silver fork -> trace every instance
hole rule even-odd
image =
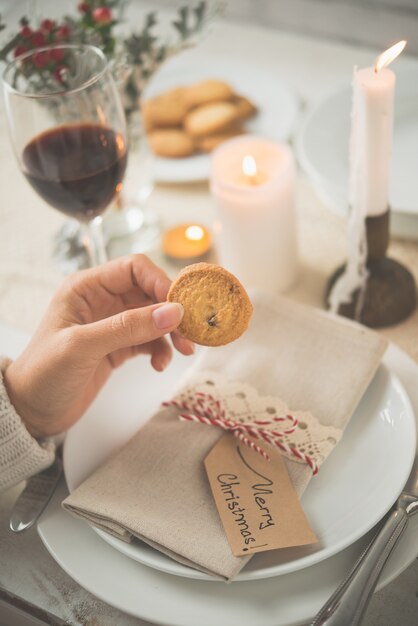
[[[418,512],[418,456],[417,454],[409,478],[401,494],[394,507],[343,581],[315,617],[312,626],[358,626],[361,622],[381,573],[387,560],[406,527],[411,516]]]

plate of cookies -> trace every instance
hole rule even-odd
[[[168,64],[156,76],[147,89],[143,99],[142,112],[150,148],[155,156],[155,179],[160,182],[171,183],[180,183],[206,180],[209,176],[211,152],[223,142],[233,137],[246,133],[263,135],[279,141],[289,140],[293,130],[298,111],[297,99],[280,79],[270,72],[256,66],[237,64],[224,60],[187,63],[180,58]]]

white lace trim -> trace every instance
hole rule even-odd
[[[187,402],[193,401],[195,393],[201,393],[208,394],[220,401],[227,417],[237,422],[244,423],[251,423],[255,420],[268,420],[290,414],[298,420],[298,425],[293,433],[282,437],[283,442],[289,446],[297,449],[301,454],[311,456],[319,467],[331,452],[342,436],[342,430],[331,426],[323,426],[314,415],[305,411],[291,410],[284,401],[277,397],[271,396],[261,396],[253,386],[237,381],[230,381],[223,375],[217,372],[209,370],[202,370],[195,373],[190,373],[185,384],[176,396],[176,400]],[[296,462],[306,463],[289,453],[283,452],[284,456]],[[280,429],[276,421],[269,425],[264,426],[265,429]]]

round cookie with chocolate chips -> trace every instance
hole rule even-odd
[[[168,301],[181,303],[184,308],[184,316],[178,330],[187,338],[198,344],[209,346],[221,346],[233,341],[242,335],[247,328],[252,315],[253,308],[244,288],[237,278],[222,267],[206,263],[196,263],[188,266],[180,272],[177,278],[172,284],[167,297]]]

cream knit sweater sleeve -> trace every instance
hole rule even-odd
[[[3,373],[10,363],[9,359],[0,357],[0,492],[39,472],[51,465],[55,457],[55,444],[50,441],[39,442],[30,435],[10,401],[3,380]]]

